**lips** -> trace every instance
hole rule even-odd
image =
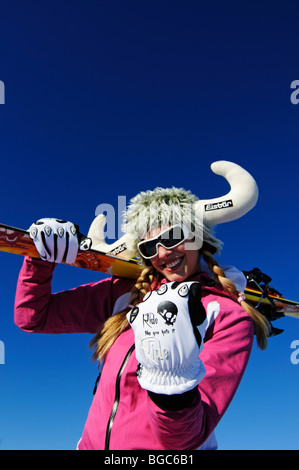
[[[182,255],[182,257],[174,259],[174,260],[166,262],[168,263],[163,263],[162,268],[162,269],[166,269],[172,271],[177,269],[181,264],[184,257]]]

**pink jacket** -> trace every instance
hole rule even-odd
[[[98,387],[93,400],[78,448],[82,449],[138,450],[190,450],[199,448],[212,433],[234,396],[246,367],[251,351],[254,333],[252,320],[237,302],[232,299],[204,273],[193,278],[203,283],[203,304],[207,312],[208,324],[203,351],[200,356],[206,368],[206,374],[198,387],[199,391],[190,406],[179,411],[168,411],[160,409],[149,397],[146,390],[140,387],[136,376],[137,362],[135,357],[133,332],[130,328],[120,335],[111,348],[105,360]],[[18,280],[15,304],[15,324],[25,331],[40,333],[62,333],[83,332],[96,333],[108,316],[126,306],[128,302],[132,281],[113,277],[67,291],[51,294],[51,281],[54,268],[52,264],[38,260],[25,259]]]

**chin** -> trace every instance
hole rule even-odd
[[[183,273],[163,273],[163,274],[167,279],[167,280],[171,282],[174,281],[178,282],[182,282],[188,277],[187,274]]]

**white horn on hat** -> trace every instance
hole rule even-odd
[[[100,251],[105,253],[127,258],[131,258],[133,255],[127,248],[126,239],[126,235],[123,235],[120,239],[115,242],[111,244],[106,243],[105,239],[104,230],[106,223],[106,218],[103,214],[99,214],[93,221],[89,229],[87,237],[91,240],[91,248],[94,250]]]
[[[223,196],[211,199],[197,201],[194,205],[195,210],[199,210],[202,214],[203,220],[205,224],[210,226],[228,222],[240,218],[254,207],[258,198],[258,187],[253,177],[245,170],[240,166],[234,163],[227,161],[218,161],[211,164],[211,169],[215,174],[223,176],[228,182],[231,188],[229,192]]]

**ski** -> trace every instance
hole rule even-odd
[[[254,268],[252,271],[243,271],[247,279],[247,286],[244,293],[247,301],[256,307],[271,321],[285,316],[289,316],[299,318],[299,302],[286,299],[276,290],[269,285],[272,279],[268,276],[261,272],[258,268]],[[124,258],[91,249],[85,250],[79,249],[76,261],[71,266],[78,267],[120,277],[136,279],[141,271],[142,268],[136,260]],[[0,251],[17,254],[24,256],[40,259],[39,255],[31,238],[28,231],[7,225],[0,224]],[[83,241],[86,236],[80,235],[80,237]]]
[[[274,295],[268,294],[268,297],[263,297],[263,292],[259,290],[256,290],[246,287],[245,292],[246,301],[247,300],[256,306],[260,305],[265,306],[271,306],[275,305],[276,311],[282,314],[281,316],[285,315],[294,317],[299,318],[299,302],[294,301],[286,299],[283,297],[278,295]]]
[[[250,271],[243,271],[247,281],[247,285],[244,293],[247,301],[264,314],[270,322],[282,317],[287,316],[293,317],[299,319],[299,302],[286,299],[281,293],[269,284],[273,280],[269,276],[265,274],[258,268],[255,268]],[[277,334],[284,330],[276,330],[276,334]],[[275,331],[274,327],[272,331]]]
[[[77,257],[75,262],[72,266],[83,268],[100,272],[119,277],[123,277],[135,279],[141,271],[141,267],[135,260],[127,259],[90,249],[86,250],[79,249]],[[39,255],[31,238],[28,231],[2,224],[0,224],[0,251],[27,256],[34,258],[40,259]],[[85,237],[81,235],[80,237],[84,239]]]

